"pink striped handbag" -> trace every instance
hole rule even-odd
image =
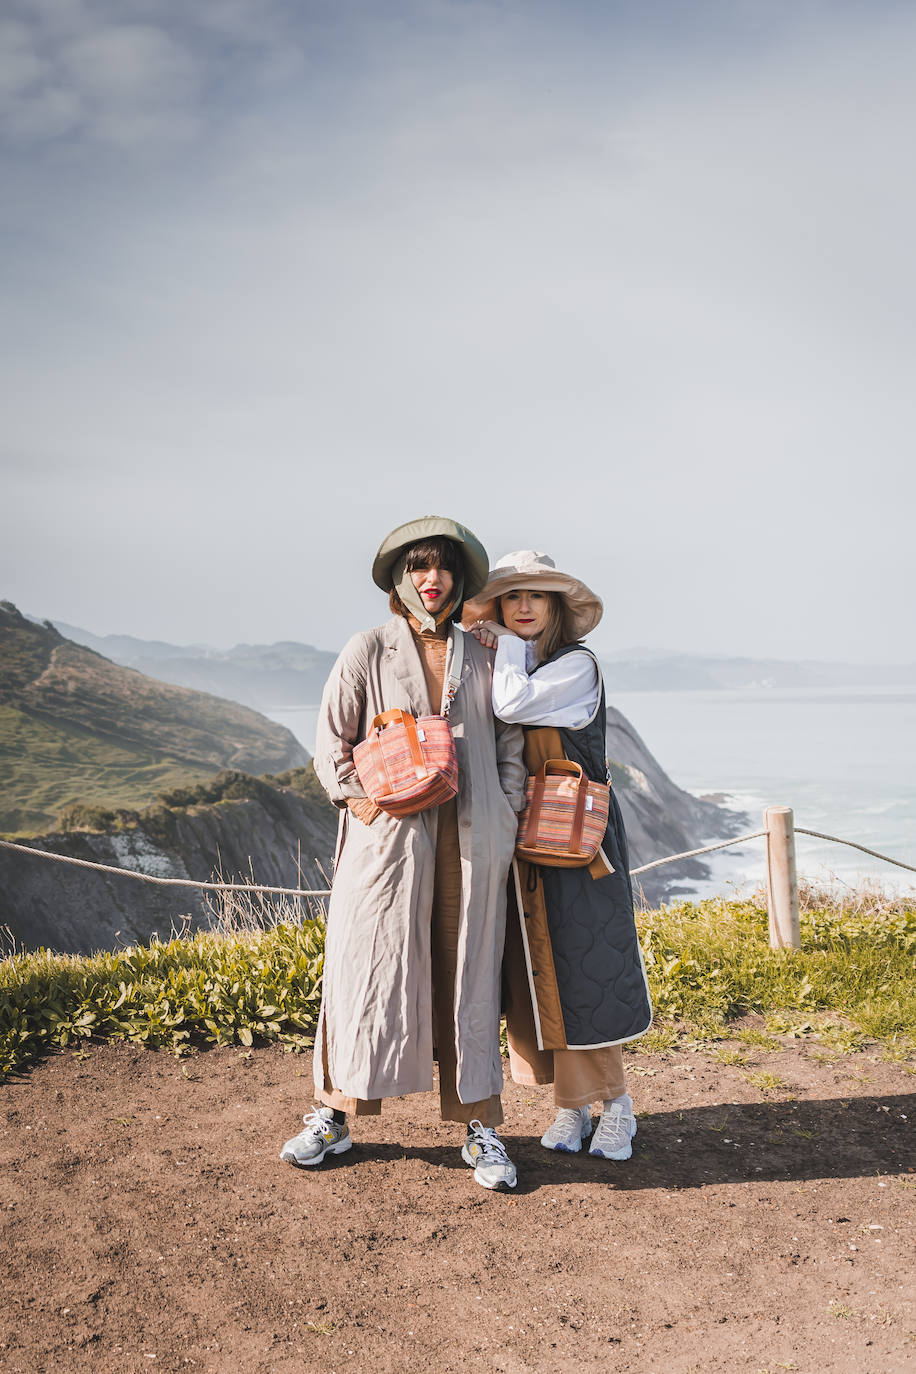
[[[526,806],[520,818],[515,855],[527,862],[554,867],[578,867],[588,865],[594,858],[603,840],[609,817],[609,785],[588,780],[578,763],[563,759],[548,759],[528,781]]]
[[[367,795],[380,809],[399,819],[442,804],[458,793],[458,771],[455,744],[448,718],[459,684],[463,659],[463,631],[455,628],[451,664],[444,687],[441,714],[417,718],[403,709],[393,709],[379,714],[372,720],[366,739],[354,747],[353,759],[359,779]]]

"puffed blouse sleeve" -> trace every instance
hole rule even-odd
[[[500,720],[521,725],[581,728],[594,716],[600,697],[600,683],[597,663],[590,653],[573,651],[529,674],[527,667],[526,643],[515,635],[506,634],[499,636],[493,672],[493,711]]]

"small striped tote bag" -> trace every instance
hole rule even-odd
[[[520,818],[516,849],[517,857],[534,864],[556,867],[576,867],[588,865],[594,858],[603,840],[609,816],[609,785],[589,780],[578,763],[563,759],[548,759],[528,781],[526,806]]]
[[[455,744],[448,716],[459,685],[463,661],[463,631],[455,627],[451,664],[444,688],[440,714],[417,718],[403,709],[393,709],[377,715],[371,723],[366,739],[354,747],[353,758],[358,777],[367,795],[380,809],[399,819],[440,805],[458,792],[458,771]]]

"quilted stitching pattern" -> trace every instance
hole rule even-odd
[[[651,1021],[651,1007],[643,973],[634,916],[626,838],[622,816],[612,790],[608,823],[603,846],[616,872],[596,880],[583,868],[542,868],[550,934],[568,1044],[584,1046],[633,1039],[647,1029]],[[596,720],[580,731],[560,730],[566,756],[580,764],[591,779],[604,780],[606,711],[603,691]]]

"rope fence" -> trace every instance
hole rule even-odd
[[[907,871],[916,872],[916,867],[850,840],[794,825],[793,811],[787,807],[770,807],[764,814],[765,828],[698,848],[663,857],[629,870],[630,876],[634,877],[667,864],[766,838],[766,882],[771,944],[774,948],[800,948],[796,863],[794,837],[799,834],[850,847]],[[331,888],[307,889],[240,883],[230,883],[163,877],[38,849],[17,842],[0,839],[0,847],[34,857],[127,878],[157,886],[192,888],[197,890],[317,898],[329,897]]]
[[[845,845],[909,871],[916,872],[916,867],[890,857],[853,841],[796,826],[795,833],[809,836]]]
[[[661,858],[636,868],[629,870],[630,876],[635,876],[669,863],[737,845],[767,835],[767,830],[760,830],[754,832],[706,846]]]
[[[130,869],[102,864],[35,848],[10,841],[0,840],[0,847],[66,864],[112,874],[160,886],[183,887],[214,891],[243,891],[250,893],[285,895],[304,897],[321,897],[329,895],[331,889],[308,890],[271,886],[209,882],[177,878],[165,878]]]

